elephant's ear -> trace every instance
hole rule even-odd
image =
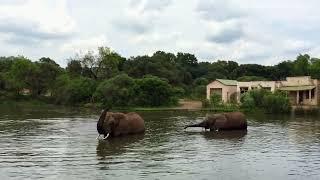
[[[110,117],[112,113],[113,112],[107,112],[105,116],[104,122],[103,125],[103,129],[106,129],[104,130],[108,129],[109,123],[108,123],[110,119]]]
[[[97,130],[99,134],[104,134],[104,127],[105,123],[104,123],[105,121],[108,109],[104,110],[103,110],[101,114],[97,123]]]
[[[127,117],[122,113],[114,113],[113,115],[114,121],[115,124],[114,124],[116,128],[119,124],[121,120],[122,121]]]

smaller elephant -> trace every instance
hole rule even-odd
[[[206,129],[210,129],[210,131],[227,130],[247,130],[247,122],[245,116],[242,112],[230,112],[228,113],[215,114],[210,116],[209,116],[203,121],[197,124],[194,124],[185,126],[185,129],[189,127],[202,127]]]
[[[145,129],[144,121],[142,117],[138,114],[133,112],[127,113],[126,114],[118,112],[108,112],[108,108],[101,113],[101,114],[99,119],[97,123],[97,130],[99,134],[97,138],[102,134],[104,135],[104,139],[108,138],[109,136],[112,137],[120,136],[124,135],[133,134],[144,133]]]

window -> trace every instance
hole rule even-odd
[[[271,87],[263,87],[263,89],[268,90],[266,91],[271,91]]]
[[[248,91],[248,87],[240,87],[240,94],[246,93]]]
[[[311,99],[314,99],[315,93],[315,89],[312,89],[311,92]]]
[[[214,94],[218,94],[218,95],[222,96],[222,88],[210,88],[210,96]]]
[[[307,90],[306,92],[305,90],[306,98],[307,99],[311,98],[309,96],[309,90]]]

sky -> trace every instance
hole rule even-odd
[[[83,0],[0,0],[0,56],[12,56],[23,55],[33,60],[37,60],[42,57],[50,57],[62,66],[66,66],[69,59],[79,53],[84,53],[90,50],[95,50],[100,46],[106,46],[126,57],[141,55],[150,55],[159,50],[173,53],[184,52],[195,54],[199,61],[232,60],[242,64],[247,63],[253,63],[267,65],[273,65],[284,60],[293,59],[299,54],[307,53],[314,57],[320,57],[320,35],[320,13],[318,9],[320,1],[316,0],[196,0],[97,0],[93,1]]]

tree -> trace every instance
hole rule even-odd
[[[294,62],[293,71],[295,76],[300,76],[309,75],[309,70],[310,56],[306,54],[304,55],[299,54],[301,55],[297,56],[296,60]]]
[[[91,79],[86,77],[82,77],[72,78],[66,74],[63,74],[58,77],[57,78],[53,92],[53,97],[55,97],[55,103],[62,104],[78,104],[83,103],[90,102],[93,94],[95,91],[96,87],[96,83]]]
[[[310,74],[313,77],[311,78],[320,79],[320,59],[318,58],[312,58],[311,61],[310,70],[309,68]]]
[[[77,60],[73,59],[69,60],[69,61],[67,65],[66,70],[70,75],[74,77],[81,76],[82,72],[82,69],[81,62]]]
[[[274,75],[277,77],[277,80],[282,80],[289,76],[293,76],[294,74],[293,69],[294,63],[291,61],[285,61],[281,62],[274,67],[277,69],[276,73],[278,74]]]
[[[57,76],[63,72],[63,69],[53,60],[49,58],[42,58],[35,64],[38,66],[39,80],[41,84],[42,87],[43,88],[38,90],[38,95],[42,94],[40,93],[45,93],[49,91],[51,92],[53,88],[53,85],[55,81]]]
[[[131,105],[134,100],[134,91],[133,89],[135,85],[135,81],[132,78],[125,74],[121,74],[109,79],[107,79],[100,83],[96,90],[94,94],[94,98],[96,102],[100,102],[105,106],[110,108],[113,106],[120,107],[127,106]]]
[[[33,95],[37,94],[38,93],[38,89],[40,89],[41,84],[39,78],[40,74],[39,73],[39,68],[33,63],[30,60],[23,57],[18,57],[13,63],[9,73],[10,79],[10,87],[15,90],[18,95],[22,89],[25,88],[31,90]]]
[[[136,99],[136,104],[142,106],[159,106],[175,104],[177,103],[177,100],[175,96],[173,88],[165,81],[157,77],[153,76],[147,76],[145,77],[136,81],[137,85],[135,89]]]
[[[127,61],[125,63],[124,67],[124,71],[130,76],[137,78],[141,78],[146,75],[151,75],[166,79],[168,80],[170,84],[174,84],[177,85],[181,83],[182,83],[183,75],[181,75],[181,71],[177,66],[175,62],[175,57],[172,53],[167,53],[160,51],[155,52],[151,57],[147,56],[142,56],[132,57]]]
[[[104,47],[99,47],[98,50],[97,67],[96,74],[97,78],[101,79],[110,78],[118,74],[119,74],[119,70],[125,60],[125,58],[121,57],[118,53],[111,51],[110,48]]]
[[[81,70],[81,74],[84,76],[97,80],[107,79],[119,74],[120,69],[123,69],[123,65],[126,59],[122,57],[117,53],[111,50],[110,48],[106,47],[99,47],[98,49],[98,53],[96,56],[93,51],[89,51],[83,55],[77,55],[74,59],[70,65],[70,70],[74,70],[71,72],[77,72],[74,74],[79,74],[80,66],[79,68],[79,64],[80,62]]]
[[[199,72],[197,70],[198,65],[198,61],[195,55],[188,53],[184,53],[178,52],[176,58],[176,63],[183,69],[191,74],[192,78],[193,79],[199,76]]]

